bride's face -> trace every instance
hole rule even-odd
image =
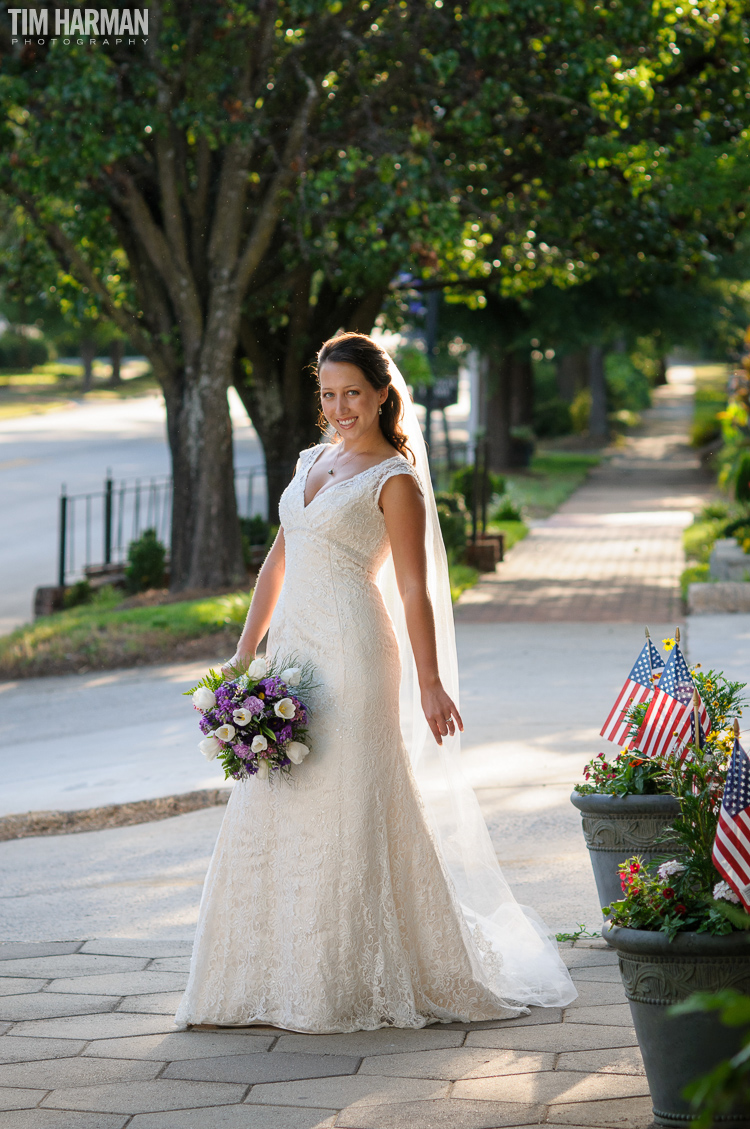
[[[377,429],[379,408],[387,397],[387,389],[375,390],[358,367],[350,363],[327,361],[320,366],[319,373],[321,404],[326,419],[343,438],[359,439],[372,429]]]

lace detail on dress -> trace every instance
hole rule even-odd
[[[392,624],[375,578],[390,549],[378,498],[384,482],[394,474],[415,473],[400,455],[323,490],[304,507],[305,478],[321,448],[301,452],[298,472],[282,496],[280,510],[286,545],[286,575],[269,633],[268,654],[296,654],[314,664],[319,685],[310,696],[310,755],[294,772],[291,782],[244,780],[234,785],[204,886],[188,985],[176,1017],[179,1024],[268,1024],[306,1032],[342,1032],[386,1026],[417,1028],[439,1021],[511,1018],[524,1010],[497,989],[502,980],[466,922],[428,823],[399,727],[400,656]]]

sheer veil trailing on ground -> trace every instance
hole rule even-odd
[[[478,801],[460,766],[460,738],[458,734],[438,746],[428,728],[422,709],[415,667],[391,556],[378,575],[378,584],[395,627],[402,660],[401,708],[402,726],[411,761],[431,825],[457,893],[483,967],[494,992],[506,1001],[545,1006],[564,1006],[577,996],[566,968],[541,919],[531,909],[518,905],[501,871]],[[401,425],[413,453],[425,497],[427,513],[426,536],[428,587],[434,611],[440,672],[447,693],[459,703],[458,667],[447,558],[441,534],[422,430],[407,386],[394,361],[390,361],[391,380],[403,403]]]

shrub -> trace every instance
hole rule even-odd
[[[250,569],[252,561],[252,550],[262,547],[269,547],[269,539],[271,528],[270,524],[260,515],[256,514],[251,517],[241,517],[239,521],[241,532],[244,564]]]
[[[543,402],[538,403],[534,411],[534,433],[541,438],[552,438],[568,434],[573,430],[570,405],[560,397],[556,396]]]
[[[128,565],[126,571],[126,584],[129,592],[136,593],[150,589],[163,587],[165,578],[166,547],[157,539],[156,529],[146,529],[138,539],[131,542],[128,548]]]
[[[506,494],[501,497],[497,506],[492,512],[490,520],[494,522],[514,521],[519,522],[523,520],[521,508],[514,502],[509,495]]]
[[[750,502],[750,450],[742,454],[737,462],[737,466],[734,478],[734,489],[735,497],[738,502],[745,503]]]
[[[605,363],[608,409],[615,412],[622,410],[641,411],[651,406],[651,396],[649,380],[645,374],[635,366],[629,356],[624,353],[611,352],[606,356]]]
[[[438,492],[435,497],[441,531],[448,555],[451,560],[460,556],[466,545],[467,536],[466,532],[467,512],[463,497],[460,493]]]
[[[7,330],[0,338],[0,368],[30,368],[36,365],[45,364],[48,360],[48,347],[41,338],[31,338]]]
[[[92,591],[90,583],[86,578],[78,581],[74,584],[66,588],[63,602],[66,609],[71,608],[90,603],[92,598]]]
[[[462,495],[468,508],[472,509],[473,499],[474,465],[467,465],[454,472],[452,480],[452,491]],[[505,493],[506,487],[505,477],[490,471],[488,475],[488,499],[495,494],[501,495]]]
[[[570,406],[570,414],[572,426],[575,432],[580,434],[588,430],[590,418],[592,401],[591,392],[586,388],[578,392]]]

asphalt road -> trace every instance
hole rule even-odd
[[[165,413],[161,395],[127,400],[81,402],[60,411],[0,421],[0,635],[31,618],[33,591],[39,585],[56,583],[59,494],[63,482],[70,494],[100,490],[108,468],[117,480],[163,476],[171,473],[165,429]],[[236,465],[243,467],[262,462],[259,442],[238,400],[232,403]]]

